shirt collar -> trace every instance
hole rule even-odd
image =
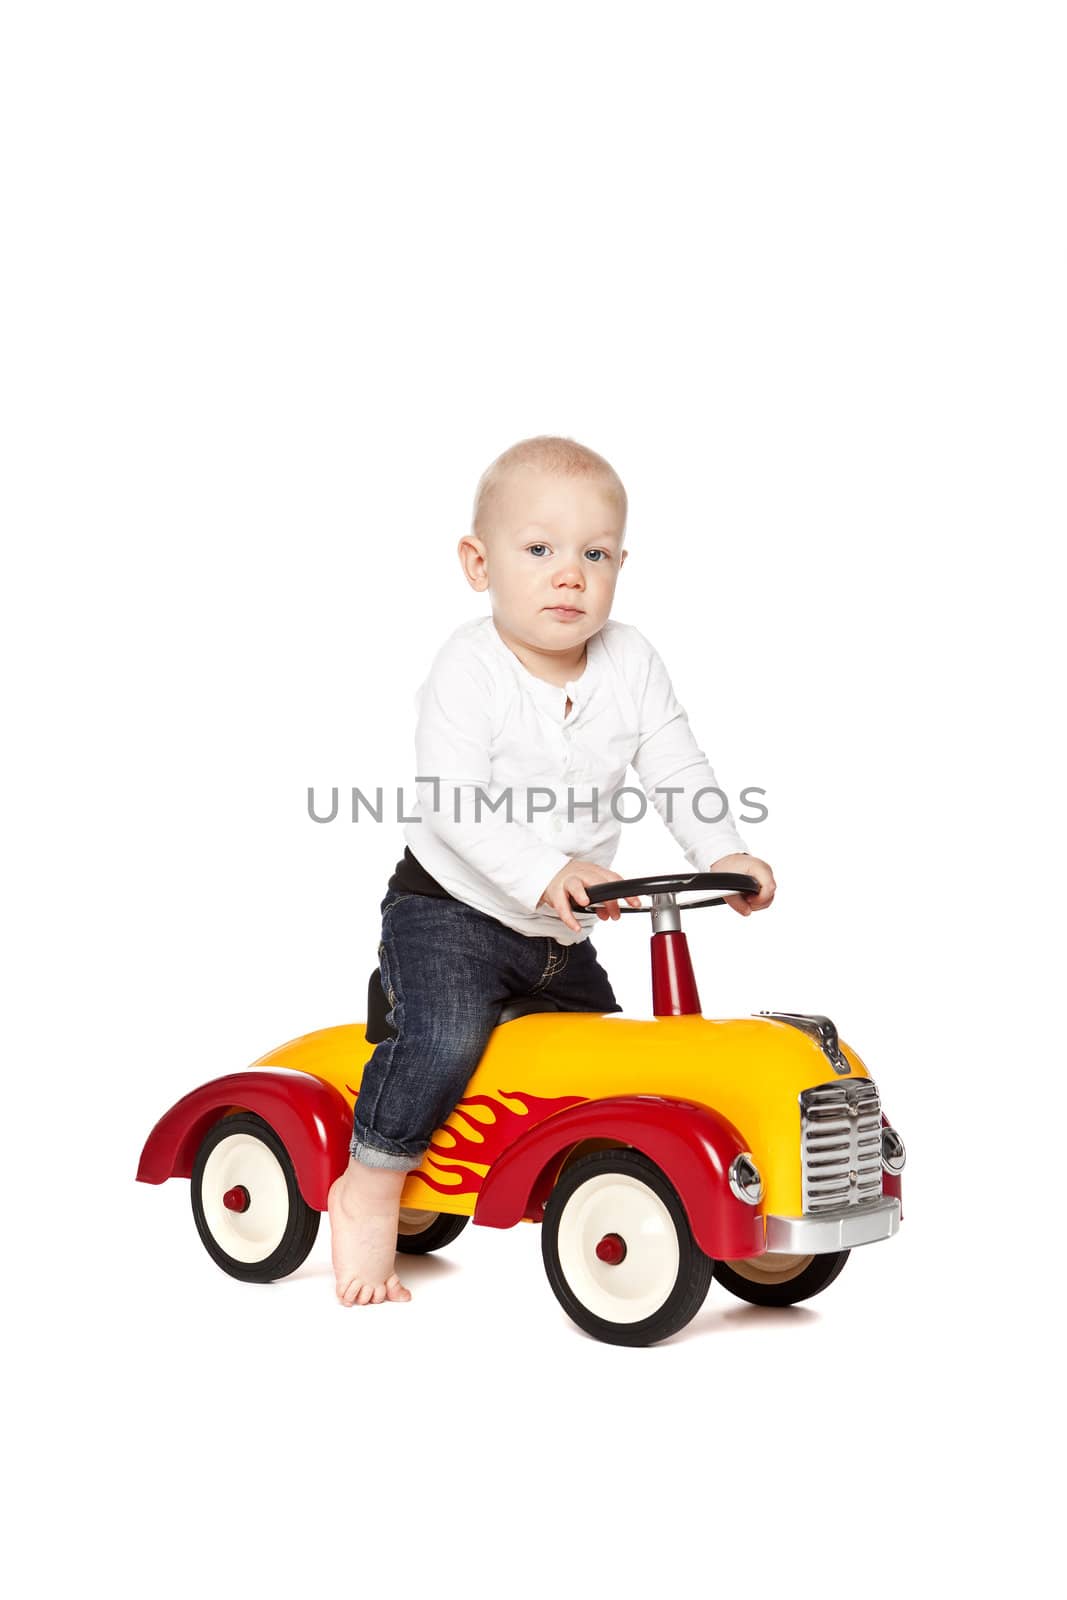
[[[538,706],[556,721],[571,723],[588,701],[600,676],[602,651],[601,636],[599,632],[587,641],[585,667],[579,677],[560,686],[548,682],[531,673],[502,639],[491,616],[489,626],[491,637],[497,649],[511,664],[520,686]],[[565,716],[565,707],[568,697],[572,702],[572,711]]]

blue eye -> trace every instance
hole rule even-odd
[[[528,547],[530,553],[536,555],[545,552],[548,548],[545,544],[537,543]]]
[[[607,558],[607,552],[599,549],[596,549],[586,552],[587,556],[591,559],[595,558],[597,562]]]

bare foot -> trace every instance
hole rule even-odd
[[[328,1196],[332,1260],[335,1273],[337,1298],[345,1306],[410,1300],[411,1294],[394,1271],[400,1194],[409,1173],[369,1167],[350,1157],[348,1169],[331,1184]]]

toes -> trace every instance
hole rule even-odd
[[[411,1299],[411,1293],[400,1281],[395,1271],[384,1283],[373,1284],[365,1281],[357,1275],[345,1280],[338,1280],[337,1297],[340,1303],[346,1306],[374,1304],[380,1304],[387,1300],[394,1301],[407,1301]]]

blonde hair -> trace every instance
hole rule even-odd
[[[472,516],[472,533],[477,537],[485,538],[499,487],[509,472],[516,468],[529,467],[561,476],[599,477],[617,504],[624,527],[628,505],[626,492],[621,480],[609,462],[594,451],[568,437],[542,435],[522,440],[502,452],[483,473],[476,490]]]

